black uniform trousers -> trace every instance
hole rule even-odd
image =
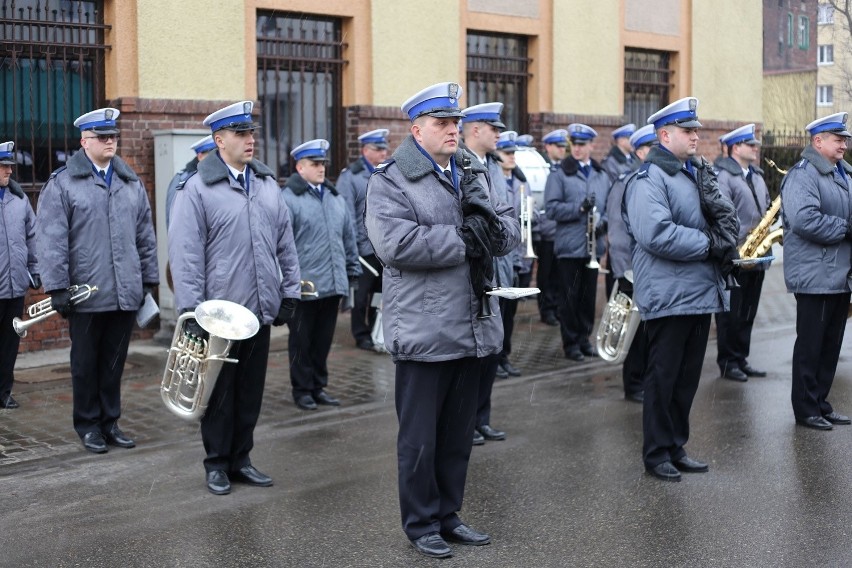
[[[121,415],[120,386],[136,312],[124,311],[108,311],[104,312],[75,312],[68,317],[71,342],[70,360],[72,379],[73,403],[73,425],[80,438],[91,432],[109,433]]]
[[[740,287],[731,289],[730,294],[730,312],[719,312],[715,314],[717,331],[717,362],[722,374],[732,367],[740,368],[746,364],[750,349],[751,335],[765,275],[765,270],[741,270],[737,276]]]
[[[490,425],[491,400],[491,396],[496,376],[497,367],[500,359],[500,355],[494,355],[481,358],[481,371],[478,388],[476,418],[476,427]]]
[[[354,303],[351,315],[351,330],[356,343],[365,340],[371,340],[371,335],[376,318],[377,308],[371,307],[372,295],[382,291],[382,275],[383,267],[374,254],[363,257],[368,264],[378,271],[378,277],[364,267],[358,281],[358,287],[354,295]]]
[[[399,494],[402,526],[409,539],[416,539],[428,533],[452,530],[462,523],[457,514],[462,505],[468,465],[472,445],[478,386],[482,363],[478,358],[467,358],[438,362],[396,361],[395,398],[399,427],[397,446]]]
[[[589,338],[592,332],[595,314],[596,288],[599,270],[588,268],[589,258],[559,258],[557,264],[561,290],[559,316],[563,347],[566,352],[590,343]]]
[[[709,333],[711,319],[710,314],[662,317],[644,322],[648,341],[648,365],[646,370],[643,409],[643,458],[646,468],[652,468],[664,462],[677,460],[687,455],[683,447],[689,439],[689,415],[699,381]]]
[[[289,325],[288,352],[292,390],[294,400],[302,396],[317,394],[327,386],[328,382],[327,360],[333,340],[337,317],[340,296],[331,296],[316,300],[299,302]]]
[[[850,292],[835,294],[795,294],[797,305],[797,320],[796,324],[797,338],[794,346],[792,364],[792,387],[791,398],[795,419],[801,420],[814,416],[823,416],[831,413],[833,409],[830,403],[826,400],[833,382],[844,335],[850,299]]]
[[[20,336],[13,330],[13,318],[22,316],[24,304],[24,297],[7,299],[0,299],[0,401],[4,401],[10,396],[14,381],[14,367],[16,362],[20,340]]]
[[[265,383],[270,342],[270,325],[263,325],[254,337],[233,343],[228,357],[237,359],[239,363],[225,363],[221,368],[205,414],[201,421],[201,435],[206,455],[204,466],[207,472],[216,470],[235,471],[251,463],[249,454],[253,447],[253,434],[260,413]]]
[[[556,266],[557,262],[554,251],[554,241],[539,240],[534,242],[534,251],[537,256],[536,285],[541,291],[537,298],[541,319],[543,320],[550,314],[555,316],[559,306],[559,280]]]
[[[647,363],[647,341],[645,329],[645,322],[640,322],[622,365],[622,373],[624,392],[626,396],[638,394],[644,390],[644,376]],[[618,290],[633,298],[633,284],[624,277],[618,279]]]

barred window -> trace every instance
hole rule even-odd
[[[527,96],[530,60],[527,56],[527,38],[523,36],[469,31],[467,35],[467,72],[466,107],[489,102],[502,102],[504,106],[502,117],[508,129],[523,133],[528,130]]]
[[[343,58],[344,44],[341,39],[340,19],[295,13],[257,12],[257,74],[258,96],[262,109],[262,127],[259,140],[259,157],[283,180],[296,170],[289,154],[293,148],[306,141],[321,138],[329,141],[331,162],[337,171],[345,165],[344,117],[342,102],[342,71],[346,62]]]
[[[1,0],[0,5],[0,90],[3,94],[3,103],[0,107],[0,141],[14,140],[17,163],[15,177],[29,192],[47,179],[52,171],[63,165],[71,153],[79,149],[79,131],[72,125],[77,116],[104,105],[104,52],[110,47],[104,43],[104,32],[110,27],[103,25],[103,3],[99,1],[55,0]]]
[[[630,122],[643,126],[649,116],[669,103],[672,72],[669,68],[670,54],[666,52],[632,49],[625,49],[624,112]]]
[[[833,5],[829,4],[818,4],[818,24],[834,24],[834,9]]]

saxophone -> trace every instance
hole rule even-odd
[[[751,230],[745,241],[738,250],[741,260],[754,260],[763,256],[768,252],[773,244],[778,243],[783,244],[783,230],[782,226],[772,231],[771,228],[778,220],[781,207],[781,193],[773,200],[767,212],[755,228]],[[781,175],[786,175],[787,171],[780,168],[770,158],[764,158],[768,165],[775,168]]]

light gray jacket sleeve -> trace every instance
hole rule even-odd
[[[205,244],[208,238],[208,232],[200,198],[196,187],[187,187],[177,192],[172,207],[172,215],[182,221],[170,226],[168,230],[168,244],[171,272],[176,275],[173,280],[175,285],[175,302],[178,313],[187,310],[193,310],[197,305],[205,300],[206,264]]]
[[[59,180],[55,175],[45,185],[40,193],[38,203],[38,214],[36,218],[36,255],[41,261],[41,275],[44,288],[46,292],[68,288],[71,284],[69,270],[69,244],[68,240],[69,224]]]

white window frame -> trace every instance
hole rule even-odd
[[[820,3],[818,6],[818,25],[826,25],[834,23],[834,10],[832,5],[827,3]]]
[[[833,44],[824,44],[818,46],[818,65],[833,65],[834,63]]]
[[[819,85],[817,88],[817,106],[825,107],[834,105],[833,94],[833,85]]]

